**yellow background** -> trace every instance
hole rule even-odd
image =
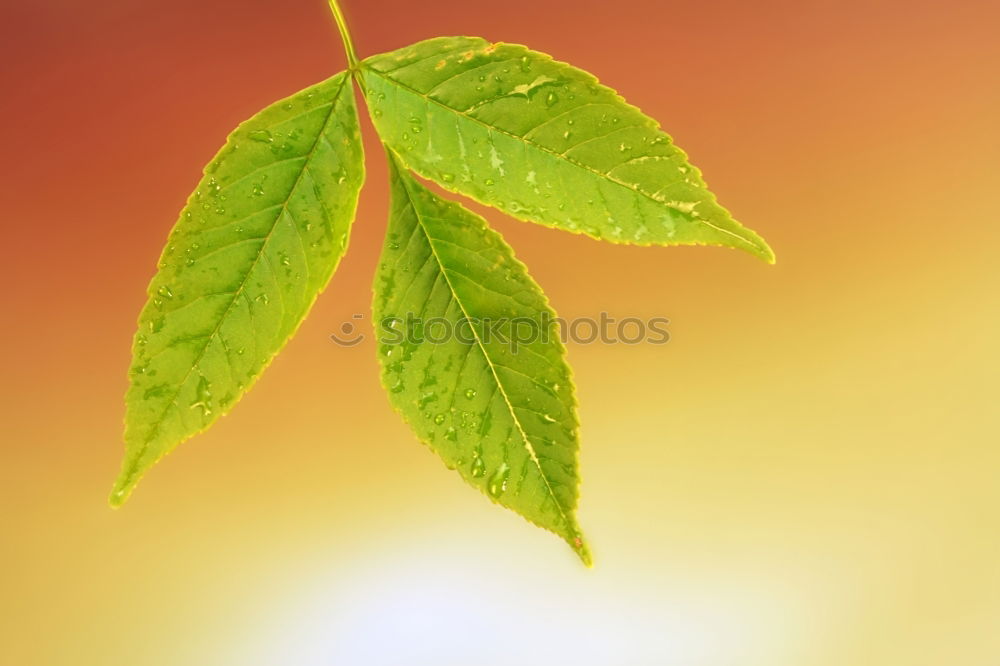
[[[572,664],[576,666],[996,666],[1000,661],[1000,466],[997,242],[1000,202],[1000,4],[950,0],[804,1],[505,0],[501,2],[345,0],[363,55],[441,34],[472,34],[530,45],[590,70],[664,124],[692,157],[724,204],[770,241],[779,259],[773,267],[724,248],[619,248],[489,214],[564,316],[668,316],[673,339],[667,346],[571,346],[582,418],[582,523],[593,545],[597,568],[586,571],[563,543],[477,496],[412,438],[379,389],[372,343],[340,349],[326,337],[355,312],[365,312],[387,211],[384,161],[366,121],[369,174],[349,255],[297,337],[232,414],[158,465],[120,512],[104,503],[118,465],[130,337],[160,247],[198,172],[234,125],[257,109],[344,67],[335,30],[322,0],[4,1],[0,34],[2,351],[0,480],[0,663],[14,665],[187,665]]]

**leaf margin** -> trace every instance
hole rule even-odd
[[[566,542],[587,568],[593,568],[593,559],[589,544],[585,538],[576,515],[581,494],[579,423],[577,412],[578,403],[572,367],[567,360],[567,349],[557,338],[557,347],[566,375],[570,412],[574,422],[573,437],[575,445],[573,452],[575,475],[573,486],[574,505],[565,510],[549,486],[549,494],[565,520],[569,534],[563,534],[514,508],[501,503],[482,488],[470,482],[460,475],[465,482],[478,490],[493,503],[501,505],[537,527],[555,535]],[[389,173],[391,198],[395,188],[393,180],[398,179],[406,192],[415,215],[420,219],[412,200],[411,183],[446,205],[480,222],[484,228],[494,235],[508,252],[510,261],[518,266],[535,286],[543,308],[551,315],[557,316],[545,292],[530,276],[527,266],[517,257],[498,231],[481,216],[455,201],[441,197],[419,182],[416,176],[390,147],[384,145]],[[501,391],[507,410],[517,424],[524,446],[548,486],[548,480],[541,468],[535,447],[521,425],[488,353],[477,335],[476,344],[490,368],[493,377]],[[407,425],[416,439],[439,458],[441,454],[418,432],[412,419],[392,399],[392,389],[387,382],[387,375],[380,356],[380,383],[393,409]],[[375,305],[382,260],[380,256],[373,287],[372,318],[376,325],[379,320]],[[422,228],[430,246],[434,248],[426,229],[419,220],[416,225]],[[446,274],[443,263],[432,248],[441,273]],[[449,288],[456,303],[461,301],[449,281]],[[382,253],[390,242],[388,232],[391,227],[390,221]],[[464,306],[460,305],[463,316],[469,316]],[[390,204],[390,217],[394,209]]]
[[[460,187],[458,179],[446,180],[433,170],[425,168],[417,160],[407,159],[405,152],[390,145],[408,169],[448,191],[498,210],[516,219],[607,242],[645,247],[694,246],[711,246],[742,250],[770,264],[775,264],[775,255],[769,244],[759,234],[737,221],[728,210],[719,203],[715,194],[704,181],[701,170],[689,161],[687,153],[673,142],[672,136],[664,131],[659,121],[628,102],[617,90],[600,82],[596,76],[588,71],[522,44],[498,41],[492,42],[484,38],[471,36],[437,37],[419,41],[398,49],[370,56],[361,61],[359,81],[363,81],[366,72],[389,79],[371,65],[375,61],[394,57],[399,60],[403,59],[406,51],[414,51],[418,48],[449,42],[462,43],[459,47],[425,56],[403,66],[409,66],[438,57],[444,63],[444,58],[465,51],[471,54],[476,47],[491,52],[501,47],[513,47],[538,57],[540,61],[571,70],[589,84],[608,91],[622,108],[643,118],[649,127],[670,139],[671,145],[699,181],[704,192],[704,200],[715,206],[737,230],[730,230],[704,220],[698,220],[722,235],[736,238],[742,245],[696,240],[680,242],[656,242],[631,239],[626,242],[613,240],[604,235],[596,235],[581,227],[577,228],[541,221],[531,216],[497,206],[492,202]],[[523,138],[487,124],[480,120],[450,107],[430,97],[430,93],[424,93],[394,81],[431,104],[437,104],[447,111],[466,118],[500,134],[506,134],[511,138],[528,144]],[[384,143],[393,139],[385,136],[379,126],[381,113],[369,98],[371,87],[362,82],[362,88],[372,122]],[[599,177],[607,177],[587,165],[562,156],[539,144],[534,144],[540,151],[556,156]],[[653,197],[623,182],[610,180],[638,194],[655,201]]]
[[[156,265],[157,269],[145,291],[147,299],[137,318],[137,331],[133,337],[125,415],[126,445],[120,471],[107,501],[112,508],[119,508],[127,501],[136,486],[149,470],[183,443],[203,433],[215,425],[221,417],[229,413],[252,388],[281,351],[296,334],[308,316],[320,294],[325,290],[349,248],[353,224],[356,219],[359,195],[367,176],[363,144],[360,133],[360,117],[355,99],[351,71],[343,71],[272,102],[243,121],[227,134],[225,141],[203,168],[201,178],[187,199],[169,233]],[[323,122],[312,147],[305,157],[302,167],[281,206],[283,210],[277,214],[254,262],[240,282],[240,286],[213,331],[212,336],[219,335],[224,322],[264,253],[269,239],[277,228],[297,189],[320,140],[336,118],[338,103],[344,98],[353,121],[352,131],[356,132],[357,171],[351,175],[353,191],[346,200],[348,209],[345,214],[345,240],[321,286],[309,298],[301,316],[284,337],[275,340],[274,349],[248,379],[242,391],[228,406],[219,409],[219,414],[174,442],[146,463],[141,462],[152,442],[151,436],[135,454],[128,443],[129,413],[129,398],[133,389],[132,378],[143,336],[142,322],[156,295],[158,282],[168,260],[176,230],[183,224],[185,212],[193,208],[204,185],[225,158],[238,146],[237,142],[249,137],[257,120],[266,113],[293,104],[310,91],[333,82],[339,78],[340,82],[336,92],[331,97],[329,113]],[[178,385],[173,400],[177,399],[182,389],[203,358],[210,340],[198,355],[184,379]],[[156,427],[161,426],[172,403],[168,403]],[[336,223],[332,214],[330,224]]]

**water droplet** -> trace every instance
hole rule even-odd
[[[477,391],[472,388],[468,388],[470,389],[466,389],[465,394],[464,392],[466,398],[471,400],[472,399],[477,395]]]
[[[507,484],[510,467],[506,462],[503,462],[489,480],[487,490],[491,497],[497,498],[505,492],[507,488]]]
[[[264,192],[263,186],[260,184],[256,184],[252,186],[251,192],[253,196],[263,196]]]
[[[248,133],[248,138],[254,141],[265,143],[269,143],[273,141],[273,137],[269,131],[265,129],[260,129],[258,130],[254,130]]]
[[[207,378],[202,375],[196,388],[195,397],[195,401],[189,406],[193,409],[201,409],[203,418],[209,417],[212,413],[212,400],[211,385]]]
[[[548,413],[544,413],[540,415],[541,420],[546,423],[555,423],[556,419],[549,414]]]
[[[479,453],[474,453],[470,471],[471,475],[476,478],[484,477],[486,469],[484,461]]]
[[[149,388],[143,393],[143,398],[147,400],[164,396],[169,392],[169,385],[160,384]]]
[[[434,423],[438,425],[442,425],[446,419],[446,415],[442,413],[438,413],[434,418]]]
[[[421,397],[418,401],[418,407],[421,409],[425,408],[429,403],[435,402],[438,398],[437,394],[432,391],[424,394]]]
[[[164,285],[160,287],[157,291],[158,294],[163,297],[168,299],[173,297],[173,294],[169,287]]]
[[[553,92],[549,92],[545,99],[545,103],[547,107],[551,107],[558,103],[559,99],[558,95]]]
[[[454,174],[446,173],[441,173],[440,177],[443,182],[450,183],[454,182],[455,178]]]

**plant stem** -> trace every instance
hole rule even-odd
[[[330,8],[333,14],[344,45],[350,71],[356,73],[359,71],[359,63],[350,32],[342,11],[340,8],[337,0],[328,0]]]

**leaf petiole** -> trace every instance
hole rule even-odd
[[[349,70],[353,73],[359,72],[359,61],[356,53],[351,35],[342,11],[338,4],[337,0],[328,0],[329,5],[335,19],[345,50],[348,62]]]

